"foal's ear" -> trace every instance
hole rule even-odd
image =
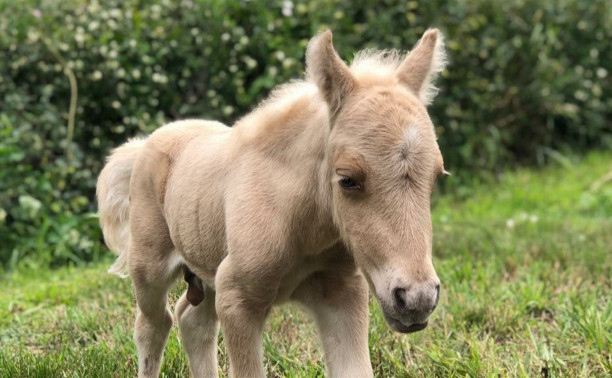
[[[410,52],[397,70],[397,76],[400,82],[406,85],[410,90],[414,92],[425,105],[429,105],[437,93],[437,89],[433,84],[433,82],[446,65],[446,54],[442,34],[436,29],[429,29],[424,34],[414,49]]]
[[[333,47],[331,31],[327,30],[313,38],[309,42],[306,53],[307,78],[315,83],[319,88],[330,108],[330,115],[333,117],[338,111],[347,95],[351,93],[356,85],[355,80],[346,64],[342,61]]]

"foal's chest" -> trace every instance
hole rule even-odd
[[[274,303],[281,303],[290,300],[297,288],[315,273],[327,271],[332,272],[350,271],[355,269],[354,262],[351,256],[345,250],[341,243],[337,243],[319,255],[311,256],[306,256],[299,258],[281,279],[277,295]]]
[[[299,286],[303,282],[312,274],[325,269],[325,262],[323,258],[319,257],[309,257],[307,258],[300,259],[289,272],[282,277],[276,298],[274,302],[276,304],[285,302],[291,299],[291,295]]]

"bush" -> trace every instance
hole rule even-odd
[[[440,82],[442,91],[431,110],[447,165],[456,175],[455,183],[470,175],[493,175],[512,164],[541,162],[569,148],[581,150],[612,145],[612,84],[610,77],[612,17],[607,0],[579,1],[511,0],[502,3],[485,0],[451,2],[436,0],[427,2],[407,1],[326,0],[267,2],[232,0],[225,1],[113,0],[98,1],[0,0],[0,227],[0,262],[6,266],[25,260],[47,264],[93,260],[103,249],[94,214],[95,179],[109,150],[135,134],[148,133],[168,120],[190,117],[217,119],[229,123],[247,112],[277,84],[302,75],[304,49],[310,36],[326,26],[334,29],[336,47],[348,60],[356,50],[368,47],[409,49],[428,26],[439,26],[446,34],[451,64]],[[68,73],[75,76],[78,90],[74,136],[68,129],[68,111],[72,97]]]

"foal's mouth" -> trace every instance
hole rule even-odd
[[[422,323],[415,323],[408,326],[396,319],[386,314],[384,314],[386,320],[390,327],[396,331],[402,333],[412,333],[420,331],[426,328],[428,324],[428,320]]]

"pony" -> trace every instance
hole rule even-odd
[[[298,303],[314,317],[322,343],[328,375],[335,377],[369,377],[373,376],[368,347],[368,301],[370,289],[376,298],[390,327],[404,334],[424,329],[439,300],[440,282],[432,263],[432,225],[429,200],[437,177],[445,172],[434,129],[426,108],[437,94],[433,82],[445,65],[444,37],[437,29],[429,29],[410,52],[365,50],[358,53],[349,67],[335,51],[329,29],[312,38],[306,49],[306,79],[280,86],[259,107],[229,127],[216,121],[186,120],[169,123],[143,139],[134,139],[113,150],[98,178],[97,194],[101,226],[106,243],[119,256],[109,272],[132,278],[137,306],[134,337],[138,355],[138,376],[158,376],[168,334],[175,318],[193,377],[217,377],[217,338],[220,323],[229,356],[232,377],[264,377],[262,331],[270,307],[290,300]],[[190,286],[176,304],[173,317],[167,301],[168,290],[183,271]]]

